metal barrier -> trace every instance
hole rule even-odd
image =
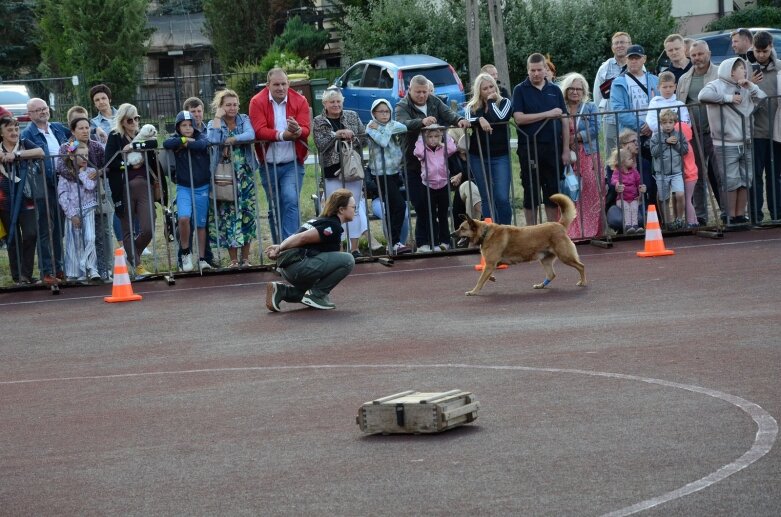
[[[0,211],[0,218],[7,230],[7,258],[0,254],[0,289],[23,287],[34,280],[34,254],[38,255],[38,269],[56,293],[58,283],[47,280],[70,275],[64,262],[69,249],[80,255],[94,244],[95,266],[102,282],[111,281],[114,244],[123,237],[130,264],[139,265],[173,284],[182,267],[175,189],[189,188],[191,226],[197,212],[192,150],[177,151],[186,153],[186,181],[177,181],[174,151],[158,148],[119,151],[101,163],[87,163],[99,173],[95,208],[82,204],[81,191],[77,191],[78,219],[95,227],[95,232],[74,231],[58,201],[57,186],[69,155],[61,155],[35,160],[19,160],[7,168],[14,180],[9,186],[10,207],[20,202],[20,208]],[[521,225],[558,217],[555,213],[542,210],[544,193],[558,192],[562,174],[560,141],[545,142],[540,136],[544,130],[561,131],[560,123],[585,128],[590,141],[578,143],[574,171],[581,177],[583,195],[575,202],[579,214],[589,213],[598,220],[596,230],[581,218],[570,227],[570,238],[607,247],[622,231],[610,229],[606,211],[612,206],[610,180],[598,117],[621,113],[639,124],[643,110],[546,118],[532,133],[519,131],[514,122],[493,125],[506,133],[509,142],[513,126],[520,137],[517,153],[508,152],[509,183],[503,170],[494,170],[496,162],[487,138],[475,134],[471,128],[464,132],[462,170],[452,169],[445,184],[437,190],[424,186],[413,193],[404,151],[398,171],[387,171],[384,155],[379,162],[382,172],[372,170],[376,163],[370,163],[365,175],[376,184],[374,209],[364,181],[358,186],[367,220],[366,236],[367,248],[363,255],[371,259],[397,253],[396,244],[408,245],[419,253],[457,247],[448,234],[460,224],[460,214],[473,208],[472,188],[466,189],[467,202],[460,204],[460,194],[448,179],[462,173],[461,182],[472,182],[481,196],[482,213],[501,223],[507,216],[501,204],[506,193],[511,208],[509,224]],[[723,180],[723,163],[739,161],[738,176],[750,189],[745,202],[748,215],[756,227],[781,223],[781,166],[774,114],[770,118],[766,133],[756,134],[755,117],[776,112],[778,97],[762,99],[750,119],[741,118],[741,140],[737,156],[714,135],[724,134],[726,113],[738,113],[732,105],[687,105],[691,114],[700,109],[715,109],[721,122],[718,131],[705,132],[695,125],[688,143],[698,166],[698,182],[706,194],[692,203],[698,217],[708,218],[698,228],[678,229],[667,225],[663,231],[696,231],[698,235],[721,237],[723,229],[736,229],[747,224],[718,207],[731,196]],[[190,249],[199,250],[204,243],[211,269],[229,271],[240,265],[231,261],[236,248],[244,248],[246,241],[226,242],[225,229],[245,225],[252,244],[242,256],[251,266],[272,267],[263,254],[264,247],[282,236],[284,187],[278,180],[286,173],[276,165],[263,163],[253,169],[256,141],[239,145],[209,144],[210,170],[209,191],[216,192],[214,169],[219,157],[225,155],[246,169],[234,180],[231,200],[209,199],[205,244],[196,229],[189,240]],[[326,189],[321,153],[315,152],[304,167],[294,161],[292,179],[298,205],[297,222],[317,214]],[[116,224],[111,190],[106,181],[109,165],[117,159],[129,164],[132,152],[142,154],[143,170],[135,179],[123,174],[121,199],[135,201],[118,207],[126,231],[115,240],[110,227]],[[402,228],[410,230],[420,224],[430,248],[421,250],[415,239],[402,239]],[[643,151],[638,149],[638,168],[652,183],[651,164],[642,159]],[[443,140],[444,154],[452,154],[459,138]],[[516,162],[520,171],[521,191],[517,192],[512,170]],[[381,231],[385,236],[385,250],[371,246]],[[82,270],[85,274],[68,280],[75,283],[88,282],[91,271]],[[761,220],[755,215],[767,203],[770,219]],[[583,157],[586,142],[591,148],[591,167]],[[401,134],[398,139],[398,146],[416,145]],[[355,137],[368,147],[373,145],[365,133]],[[30,199],[23,198],[25,184],[32,186]],[[428,160],[430,150],[422,145],[421,159]],[[46,159],[57,175],[46,175]],[[374,229],[370,221],[372,213],[380,221]],[[621,147],[620,123],[615,145]],[[429,180],[425,168],[418,182]],[[347,233],[348,241],[364,236]],[[155,189],[155,176],[160,183],[160,193]],[[150,254],[147,258],[141,252],[148,246]],[[137,233],[136,221],[143,223]]]

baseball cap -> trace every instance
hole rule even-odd
[[[641,56],[645,56],[646,55],[643,47],[640,45],[635,44],[635,45],[630,46],[627,51],[627,56],[637,55]]]

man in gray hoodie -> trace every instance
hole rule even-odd
[[[708,119],[715,148],[715,154],[721,176],[722,206],[726,200],[728,224],[747,224],[749,219],[745,217],[746,204],[748,199],[748,189],[751,185],[754,173],[750,135],[751,122],[750,118],[757,100],[765,98],[766,94],[756,85],[747,79],[748,66],[746,61],[738,57],[725,60],[720,65],[718,71],[718,79],[710,82],[703,87],[698,96],[699,101],[707,104]],[[724,104],[732,104],[726,108]]]

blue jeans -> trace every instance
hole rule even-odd
[[[294,160],[283,165],[268,163],[261,165],[261,182],[269,204],[269,221],[273,242],[278,243],[295,233],[300,228],[299,205],[300,190],[305,176],[305,169],[303,165]]]
[[[510,201],[510,193],[511,171],[509,155],[488,157],[484,155],[482,162],[479,156],[470,154],[469,157],[471,174],[479,190],[482,200],[482,217],[491,217],[496,224],[512,224],[512,209]],[[491,196],[488,195],[488,187],[490,187]]]
[[[55,188],[51,186],[50,182],[47,178],[48,202],[48,212],[47,210],[47,198],[40,198],[35,200],[37,212],[37,220],[38,228],[37,232],[38,242],[39,268],[42,277],[46,275],[53,275],[59,272],[63,272],[64,267],[62,245],[64,234],[63,228],[64,224],[64,217],[59,206],[57,193]]]

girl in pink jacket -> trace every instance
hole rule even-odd
[[[426,209],[424,213],[419,213],[417,217],[427,217],[430,223],[430,232],[425,237],[427,242],[416,242],[419,252],[443,250],[449,249],[450,235],[448,217],[449,200],[448,183],[449,179],[448,160],[457,150],[455,142],[444,131],[444,127],[433,125],[423,129],[414,149],[414,154],[421,163],[421,174],[422,182],[426,189],[423,193],[424,198],[421,205]],[[443,144],[443,136],[447,137]]]
[[[624,221],[624,234],[644,233],[644,229],[638,226],[638,215],[640,194],[646,192],[646,188],[636,167],[636,162],[631,152],[625,149],[615,149],[611,155],[608,162],[613,171],[610,182],[615,188],[617,195],[617,206],[622,209]]]

